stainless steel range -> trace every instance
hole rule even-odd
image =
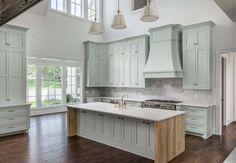
[[[144,107],[151,108],[161,109],[172,110],[176,110],[176,104],[181,103],[183,102],[179,101],[165,100],[151,99],[149,100],[145,100],[145,102],[143,104]]]

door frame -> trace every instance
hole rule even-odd
[[[234,53],[236,52],[236,48],[231,48],[233,49],[228,49],[216,50],[216,54],[215,71],[215,90],[212,92],[215,92],[216,114],[216,123],[215,134],[220,135],[222,135],[222,121],[223,123],[222,116],[222,57],[228,53]]]

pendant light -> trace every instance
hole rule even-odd
[[[98,0],[95,0],[95,18],[91,25],[89,32],[89,34],[91,34],[98,35],[102,33],[101,25],[98,21],[97,23],[97,16],[96,18],[97,13],[96,15],[97,10],[96,1]]]
[[[159,19],[159,17],[158,13],[157,8],[154,1],[152,0],[147,0],[147,5],[143,8],[142,17],[140,19],[141,21],[146,22],[150,22],[155,21]]]
[[[114,16],[113,25],[112,23],[111,28],[116,29],[123,29],[127,28],[124,17],[120,10],[119,5],[119,0],[118,1],[118,9],[116,15]]]

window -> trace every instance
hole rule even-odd
[[[79,62],[73,61],[65,61],[56,59],[36,58],[28,58],[27,75],[27,102],[32,104],[32,108],[35,109],[46,108],[50,108],[64,106],[68,103],[76,103],[80,102],[81,91],[80,86],[81,88],[81,80]]]
[[[73,67],[67,67],[67,79],[66,100],[67,103],[74,103],[79,102],[80,94],[80,72],[79,68]]]
[[[51,0],[50,7],[52,9],[55,11],[56,10],[64,13],[70,16],[74,16],[78,17],[92,21],[94,21],[95,17],[96,14],[99,21],[99,9],[100,7],[99,0]],[[67,4],[69,5],[66,5]]]
[[[141,9],[147,4],[147,0],[131,0],[131,12],[133,12]]]
[[[82,17],[82,0],[71,0],[71,15],[78,16],[78,17]]]
[[[96,13],[96,8],[95,1],[97,0],[88,0],[88,20],[94,21]]]
[[[30,107],[35,108],[36,106],[36,66],[33,64],[29,64],[27,70],[27,77],[28,75],[27,85],[28,89],[27,90],[27,101],[33,105]]]
[[[57,11],[66,12],[66,0],[51,0],[51,8],[57,10]]]
[[[62,104],[62,67],[56,66],[42,66],[41,69],[41,92],[42,106],[49,106]]]

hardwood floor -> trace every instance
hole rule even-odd
[[[74,137],[67,139],[66,134],[66,117],[64,113],[58,114],[35,117],[31,118],[31,128],[28,134],[23,134],[0,138],[0,163],[62,163],[66,162],[71,163],[75,162],[80,163],[153,163],[153,161],[127,152],[82,138],[78,137]],[[213,136],[206,140],[198,137],[190,136],[186,136],[186,151],[178,157],[170,162],[173,163],[222,163],[224,160],[236,146],[236,123],[233,123],[224,129],[224,134],[221,136]]]

